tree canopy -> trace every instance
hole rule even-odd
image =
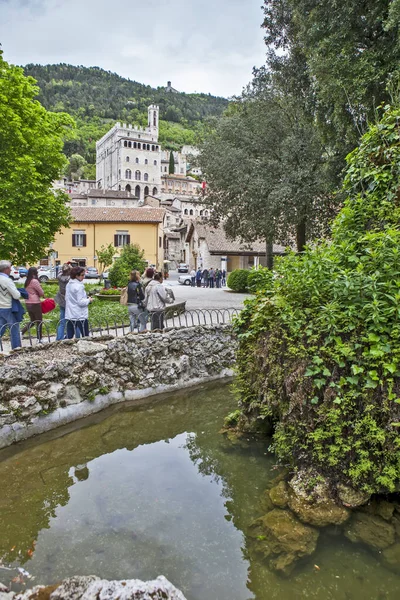
[[[54,193],[51,189],[52,181],[59,178],[66,164],[66,159],[62,152],[64,139],[68,130],[75,125],[71,117],[63,113],[55,114],[47,111],[35,98],[38,90],[33,79],[25,76],[22,69],[5,62],[0,51],[0,254],[2,259],[9,259],[18,263],[33,262],[46,254],[56,232],[69,224],[69,210],[66,203],[67,197],[61,192]]]

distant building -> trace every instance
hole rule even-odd
[[[148,127],[143,127],[117,123],[96,144],[96,173],[97,187],[117,191],[128,191],[132,193],[141,201],[148,195],[156,196],[159,191],[161,180],[161,147],[158,142],[159,124],[159,107],[151,104],[148,108]]]
[[[138,208],[124,207],[93,207],[73,206],[71,210],[73,221],[69,228],[63,228],[61,232],[56,234],[53,249],[57,256],[57,263],[73,262],[83,267],[92,266],[98,267],[96,252],[103,245],[112,244],[115,248],[115,257],[117,257],[125,244],[136,243],[144,250],[145,259],[151,264],[155,264],[160,271],[164,264],[164,226],[165,210],[160,208],[142,207]]]
[[[126,191],[119,191],[100,189],[92,189],[85,193],[71,193],[71,199],[70,204],[72,207],[79,206],[96,207],[100,208],[109,207],[129,207],[134,208],[139,206],[139,199],[131,193]]]
[[[166,92],[173,93],[179,93],[179,91],[172,87],[171,82],[172,81],[168,81],[167,84],[168,85],[164,88]]]

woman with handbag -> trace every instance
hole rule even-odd
[[[92,301],[92,297],[87,297],[83,281],[85,273],[85,269],[81,267],[72,267],[70,274],[70,279],[66,285],[65,304],[65,316],[67,323],[67,339],[84,337],[89,335],[88,306]]]
[[[147,312],[143,304],[145,296],[142,285],[140,281],[140,274],[137,270],[133,270],[130,275],[130,280],[127,287],[127,301],[130,324],[130,330],[134,331],[139,324],[139,332],[146,332]]]
[[[42,336],[42,329],[43,315],[42,311],[41,300],[44,296],[44,292],[40,284],[38,277],[38,270],[34,267],[29,267],[24,286],[28,294],[28,299],[26,299],[26,306],[30,321],[23,328],[21,331],[22,335],[36,323],[36,330],[38,342],[41,342]]]

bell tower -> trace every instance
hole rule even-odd
[[[155,136],[155,141],[158,141],[159,121],[159,107],[155,105],[150,105],[148,108],[148,129],[150,134]]]

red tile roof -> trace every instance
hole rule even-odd
[[[135,208],[123,207],[119,208],[99,207],[71,207],[72,218],[75,222],[86,223],[91,222],[95,223],[100,222],[149,223],[159,223],[163,222],[165,211],[164,209],[143,206],[145,207]]]

